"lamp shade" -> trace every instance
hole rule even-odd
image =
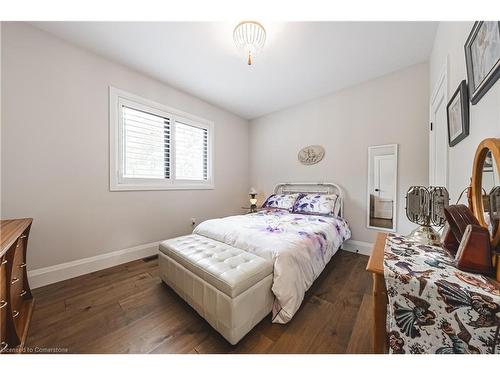
[[[431,187],[427,188],[422,186],[413,186],[409,188],[406,197],[406,213],[407,217],[410,221],[419,225],[419,227],[412,231],[408,237],[411,240],[427,245],[439,245],[440,241],[440,235],[431,225],[440,226],[445,224],[444,208],[448,206],[449,196],[445,187]]]
[[[251,187],[248,194],[251,195],[257,195],[257,192],[255,188],[253,187]]]
[[[449,193],[445,187],[429,187],[430,211],[430,220],[433,225],[438,226],[443,226],[446,220],[444,213],[444,208],[448,207],[449,199]]]

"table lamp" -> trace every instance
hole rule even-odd
[[[412,222],[420,225],[407,236],[411,240],[428,245],[439,245],[440,241],[440,235],[431,225],[439,227],[443,226],[445,222],[444,208],[448,206],[449,200],[449,195],[446,187],[431,187],[427,188],[423,186],[411,186],[406,195],[406,216]]]
[[[250,211],[253,212],[255,211],[257,207],[256,202],[257,204],[257,200],[256,198],[257,192],[255,188],[253,187],[251,187],[249,191],[250,200]]]

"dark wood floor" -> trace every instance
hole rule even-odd
[[[231,346],[192,309],[159,279],[158,259],[136,261],[34,290],[36,305],[27,342],[27,347],[52,348],[66,350],[70,353],[309,353],[370,353],[372,349],[371,337],[372,315],[371,278],[365,270],[368,257],[343,251],[339,251],[308,292],[302,306],[291,322],[285,325],[271,324],[269,315],[258,325],[236,346]]]

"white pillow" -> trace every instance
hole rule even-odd
[[[264,208],[274,208],[288,210],[292,210],[296,201],[300,194],[273,194],[268,197],[262,206]]]
[[[336,194],[302,194],[296,201],[293,208],[293,212],[296,213],[317,214],[320,215],[333,215],[337,216],[340,210],[340,204],[337,205],[338,197]]]

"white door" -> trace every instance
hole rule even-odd
[[[431,186],[442,186],[448,188],[448,138],[446,106],[447,106],[447,94],[446,67],[439,79],[431,99],[430,114],[431,125],[430,128],[430,152],[429,181]]]
[[[375,198],[374,201],[374,217],[384,219],[393,219],[393,198],[396,181],[395,180],[395,162],[396,164],[395,155],[381,155],[379,156],[374,156],[374,189],[373,194]]]

